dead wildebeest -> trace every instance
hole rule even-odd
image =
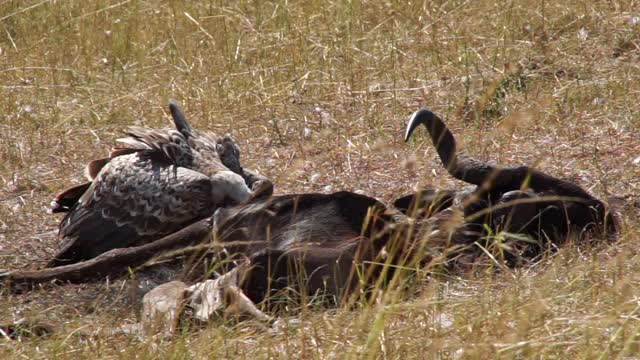
[[[332,194],[307,194],[253,197],[247,203],[231,207],[218,209],[213,217],[198,221],[168,236],[150,243],[134,247],[113,249],[90,260],[64,266],[32,271],[13,271],[0,276],[11,289],[22,290],[39,283],[58,282],[85,282],[111,275],[126,275],[129,269],[136,269],[138,279],[152,269],[137,268],[164,253],[169,257],[177,256],[171,250],[182,249],[182,269],[176,277],[163,280],[168,282],[149,291],[142,300],[143,311],[140,323],[127,328],[126,332],[137,334],[173,334],[182,318],[198,322],[209,321],[213,313],[222,314],[247,315],[259,320],[271,320],[254,305],[260,303],[271,311],[284,308],[279,304],[289,305],[312,298],[324,305],[347,304],[365,297],[370,299],[376,289],[383,289],[393,274],[396,264],[402,263],[404,259],[385,256],[385,247],[389,254],[403,254],[407,252],[394,248],[404,237],[394,236],[393,222],[382,204],[373,198],[349,192],[339,192]],[[213,272],[221,275],[210,281]]]
[[[308,193],[273,196],[254,196],[244,204],[218,209],[214,216],[196,222],[168,236],[150,243],[134,247],[113,249],[94,258],[79,263],[33,271],[14,271],[0,275],[11,289],[25,289],[33,285],[53,282],[85,282],[111,275],[127,274],[127,269],[135,269],[148,261],[172,250],[183,249],[180,255],[187,253],[185,269],[178,283],[174,283],[150,292],[160,294],[153,297],[175,309],[182,302],[193,303],[195,298],[215,297],[198,290],[188,290],[183,283],[205,288],[208,276],[214,271],[221,274],[220,279],[242,267],[243,272],[234,276],[232,285],[242,290],[233,292],[235,297],[247,296],[253,303],[258,303],[282,292],[288,297],[322,295],[322,303],[347,303],[350,295],[359,293],[380,281],[381,289],[394,270],[384,264],[397,264],[403,261],[384,254],[403,254],[407,252],[394,248],[402,237],[394,236],[394,222],[382,203],[370,197],[350,192],[339,192],[331,194]],[[228,266],[202,266],[204,260],[224,262]],[[162,312],[156,310],[147,298],[144,313]],[[173,325],[176,315],[164,315],[171,319],[166,322]],[[270,309],[276,304],[265,304]],[[253,307],[245,304],[244,309]]]
[[[261,178],[240,166],[240,149],[232,138],[192,129],[176,104],[171,101],[169,107],[176,129],[155,129],[132,127],[126,133],[127,137],[117,140],[124,145],[113,149],[109,158],[94,160],[87,166],[86,175],[89,181],[83,184],[72,187],[58,195],[52,204],[52,212],[68,212],[60,224],[58,237],[62,245],[60,250],[49,264],[51,268],[92,258],[111,249],[138,245],[150,242],[172,233],[200,219],[211,216],[217,207],[242,203],[252,195],[251,187]]]
[[[403,222],[389,215],[383,204],[373,198],[352,193],[283,195],[270,197],[272,185],[263,178],[261,182],[267,190],[241,204],[226,208],[219,208],[211,219],[206,218],[152,243],[127,249],[112,250],[96,259],[74,266],[31,272],[13,272],[7,277],[15,282],[42,282],[56,279],[66,281],[83,281],[89,278],[121,271],[128,266],[138,266],[163,251],[201,243],[212,231],[217,244],[225,247],[227,253],[244,255],[259,269],[264,259],[273,260],[287,258],[302,259],[303,267],[311,277],[326,279],[325,271],[331,271],[331,281],[325,284],[337,294],[343,289],[354,259],[362,257],[363,251],[370,262],[388,244],[390,227],[399,232],[407,230]],[[457,151],[454,137],[440,118],[430,111],[421,109],[410,118],[405,137],[406,141],[417,126],[422,123],[427,127],[442,162],[454,177],[478,186],[474,193],[462,195],[463,221],[457,227],[437,236],[448,245],[468,245],[501,231],[528,235],[542,243],[545,239],[558,245],[575,231],[579,233],[598,231],[615,233],[615,224],[604,203],[595,198],[575,184],[558,179],[528,167],[499,167],[475,160]],[[459,201],[460,193],[451,191],[425,191],[417,202],[414,194],[395,200],[396,207],[405,211],[415,202],[420,207],[428,207],[435,215]],[[249,276],[247,282],[257,284],[246,288],[257,300],[263,286],[257,276]],[[276,262],[269,277],[286,284],[282,263]],[[425,237],[440,229],[432,227],[426,235],[422,229],[408,238]],[[412,239],[394,247],[416,249]],[[536,254],[541,248],[537,245],[529,245],[526,255]],[[437,226],[443,219],[428,219],[427,223]],[[344,265],[350,269],[335,268],[335,264]],[[367,214],[374,215],[371,222],[367,222]],[[317,290],[318,286],[312,285],[310,289]],[[134,243],[125,238],[123,242]]]
[[[405,135],[405,142],[421,123],[425,126],[445,168],[453,177],[477,186],[472,192],[440,191],[428,190],[400,198],[395,201],[395,206],[404,211],[426,209],[437,212],[452,206],[457,198],[463,209],[465,221],[452,235],[454,244],[485,243],[498,233],[523,235],[527,237],[526,242],[511,242],[511,247],[505,247],[507,258],[511,263],[532,258],[550,245],[560,245],[570,238],[583,238],[588,235],[597,237],[615,234],[616,228],[614,218],[605,204],[574,183],[556,178],[527,166],[502,167],[479,161],[458,150],[453,135],[439,117],[429,110],[420,109],[411,116]]]
[[[289,286],[293,280],[304,274],[306,290],[310,294],[323,289],[337,297],[360,282],[367,271],[359,270],[359,274],[354,273],[353,265],[375,261],[383,247],[389,246],[389,235],[393,230],[394,221],[382,203],[370,197],[350,192],[338,192],[331,194],[313,193],[255,197],[240,205],[217,209],[214,216],[196,222],[168,236],[150,243],[133,247],[113,249],[86,261],[48,269],[15,271],[4,274],[4,278],[12,283],[13,287],[55,281],[84,282],[114,274],[125,273],[127,268],[135,268],[165,252],[200,244],[207,244],[214,252],[218,261],[226,261],[248,259],[252,267],[244,277],[243,288],[252,300],[260,301],[267,295],[268,289],[275,290]],[[202,279],[207,273],[207,269],[189,268],[190,282]],[[198,252],[200,248],[189,249],[189,253]]]
[[[14,288],[57,280],[79,282],[125,272],[127,268],[134,268],[163,253],[199,244],[214,250],[212,256],[198,248],[194,249],[196,255],[187,257],[196,264],[222,262],[230,264],[228,268],[191,266],[184,278],[189,282],[204,280],[215,270],[219,272],[234,271],[233,264],[240,262],[247,265],[247,272],[238,277],[238,285],[252,301],[258,302],[283,289],[290,288],[303,295],[326,294],[336,303],[343,303],[351,295],[379,283],[383,288],[396,268],[420,268],[439,256],[446,261],[460,259],[459,254],[478,254],[477,247],[492,239],[490,234],[505,231],[526,235],[538,241],[547,240],[558,244],[576,229],[580,231],[616,231],[605,205],[574,184],[550,176],[527,167],[502,168],[479,162],[457,152],[454,138],[441,120],[428,110],[420,110],[411,117],[405,138],[409,137],[418,124],[425,124],[447,170],[455,177],[476,185],[477,189],[460,202],[458,192],[425,192],[419,198],[412,194],[394,202],[401,209],[429,208],[434,215],[417,222],[396,213],[371,197],[348,192],[328,194],[301,194],[270,196],[271,185],[265,180],[265,197],[258,190],[244,203],[217,209],[213,216],[200,220],[156,241],[134,247],[113,249],[87,261],[44,270],[7,272],[2,276]],[[525,248],[512,249],[519,257],[531,257],[539,253],[543,245],[524,242]],[[456,214],[451,209],[459,204],[463,210],[460,222],[451,227],[441,226]]]

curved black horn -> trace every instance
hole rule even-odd
[[[592,199],[596,199],[576,184],[554,177],[526,166],[507,167],[497,166],[471,158],[463,152],[458,152],[455,138],[441,119],[434,113],[426,109],[419,109],[410,118],[405,135],[406,142],[418,125],[423,124],[427,129],[440,158],[447,171],[455,178],[476,185],[487,185],[489,189],[501,188],[505,191],[512,190],[518,190],[524,182],[528,182],[528,186],[536,191],[543,191],[551,188],[559,195]],[[489,180],[490,184],[484,184]]]
[[[426,109],[418,109],[411,117],[408,122],[404,138],[405,142],[409,139],[416,127],[422,124],[427,128],[433,143],[444,166],[451,175],[458,179],[472,184],[479,185],[483,184],[488,177],[495,168],[489,164],[475,160],[463,154],[458,154],[455,138],[441,119],[431,111]]]
[[[173,100],[169,100],[169,108],[177,130],[186,136],[190,136],[192,132],[191,128],[185,117],[181,111],[177,103]]]

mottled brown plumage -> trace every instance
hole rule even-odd
[[[111,249],[137,245],[160,238],[198,220],[211,215],[218,207],[241,203],[247,200],[251,194],[250,188],[255,176],[241,169],[239,148],[229,136],[220,137],[212,133],[198,131],[191,128],[175,103],[170,102],[170,110],[177,129],[153,129],[133,127],[126,131],[127,137],[117,140],[123,145],[115,149],[109,158],[92,161],[87,167],[86,174],[89,182],[71,188],[58,195],[52,204],[52,212],[68,212],[60,225],[59,236],[63,248],[48,265],[54,267],[92,258]]]

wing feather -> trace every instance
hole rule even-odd
[[[55,213],[60,212],[69,212],[91,185],[90,181],[82,184],[76,185],[69,188],[58,194],[51,203],[51,212]]]
[[[107,158],[97,159],[90,162],[87,166],[85,170],[85,177],[86,177],[88,181],[92,181],[98,174],[101,170],[111,159],[111,157]]]
[[[178,125],[178,129],[153,129],[131,126],[125,133],[126,137],[117,140],[121,145],[112,150],[109,158],[96,160],[88,165],[86,175],[91,182],[67,190],[56,197],[54,211],[69,211],[60,224],[59,234],[63,247],[49,266],[56,266],[91,258],[114,248],[131,246],[154,240],[176,231],[187,225],[210,215],[220,206],[244,201],[252,193],[247,186],[252,178],[247,176],[240,165],[240,149],[230,136],[221,137],[211,132],[203,132],[190,129],[183,116],[179,114],[186,127]]]
[[[62,249],[56,256],[52,266],[88,259],[114,248],[132,246],[157,239],[173,232],[195,221],[211,215],[219,204],[215,204],[212,195],[214,185],[209,177],[195,171],[173,165],[164,166],[149,160],[145,160],[136,153],[113,158],[98,175],[79,200],[77,204],[61,222],[59,234],[62,244]]]

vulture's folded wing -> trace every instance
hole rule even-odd
[[[96,178],[60,224],[59,236],[63,247],[49,266],[57,266],[91,258],[114,248],[126,247],[154,240],[173,232],[193,222],[212,214],[216,206],[212,194],[214,184],[210,178],[196,171],[172,165],[162,165],[155,162],[141,160],[131,161],[130,157],[137,157],[138,153],[114,158]]]

